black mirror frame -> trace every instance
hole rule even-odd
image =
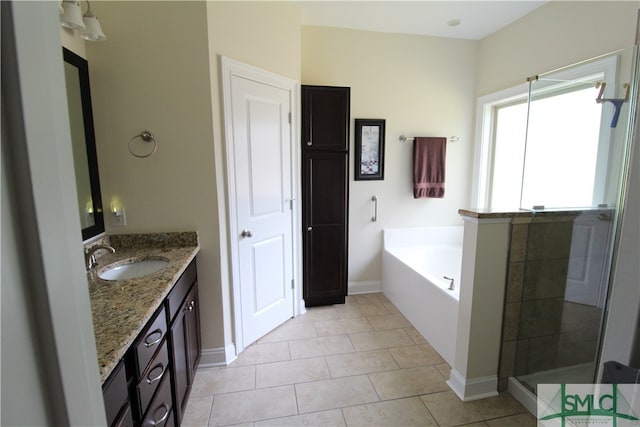
[[[94,219],[94,225],[82,229],[82,237],[84,241],[100,234],[105,231],[99,175],[92,109],[88,67],[88,62],[83,58],[68,49],[63,47],[63,55],[64,61],[76,67],[79,72],[79,78],[83,117],[86,148],[88,160],[90,184],[93,205]]]

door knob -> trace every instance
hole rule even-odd
[[[241,237],[245,238],[249,238],[252,237],[252,232],[249,230],[247,229],[243,229],[241,233]]]
[[[312,231],[312,227],[310,225],[308,228],[307,226],[307,231]]]

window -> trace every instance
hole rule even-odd
[[[595,87],[597,81],[614,81],[617,57],[610,57],[539,77],[537,81],[478,99],[479,128],[477,133],[480,147],[476,155],[476,176],[474,188],[475,207],[496,210],[530,209],[541,206],[548,208],[571,208],[595,206],[607,202],[605,195],[610,133],[609,124],[603,113],[603,105],[595,102],[598,91]]]

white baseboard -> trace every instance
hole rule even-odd
[[[509,377],[508,386],[507,391],[529,411],[533,416],[537,416],[537,396],[528,389],[521,384],[517,379],[513,377]]]
[[[447,383],[454,393],[464,402],[471,401],[496,396],[499,394],[497,390],[497,376],[492,376],[470,379],[466,379],[454,369],[451,369],[450,378]]]
[[[359,281],[357,282],[348,282],[348,294],[350,295],[371,293],[382,292],[382,281]]]
[[[199,367],[205,368],[212,367],[225,366],[232,362],[232,361],[236,359],[236,353],[235,346],[232,342],[225,347],[216,348],[212,349],[203,349],[201,353],[201,357]]]

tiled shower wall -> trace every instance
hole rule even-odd
[[[551,369],[592,361],[595,356],[599,315],[590,307],[568,302],[564,300],[571,248],[573,224],[578,214],[564,214],[553,213],[527,218],[519,217],[513,218],[506,288],[506,295],[499,374],[499,391],[506,390],[508,378]]]

